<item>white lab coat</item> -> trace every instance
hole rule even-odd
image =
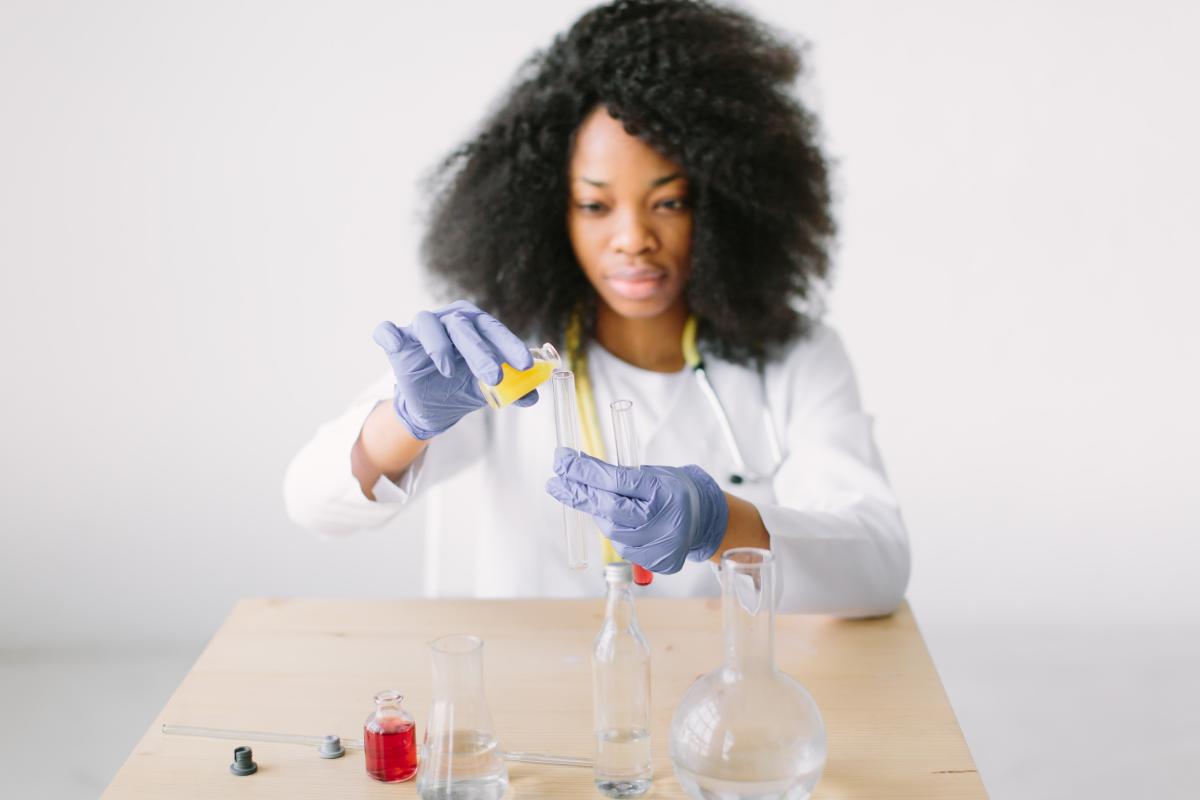
[[[726,490],[755,504],[771,537],[781,611],[866,616],[890,613],[902,599],[910,570],[906,531],[873,440],[870,417],[863,412],[851,364],[835,331],[819,325],[810,337],[793,345],[762,372],[706,356],[708,376],[722,401],[750,471],[766,474],[771,468],[771,436],[761,409],[768,407],[785,461],[772,480],[734,485],[729,480],[733,467],[716,415],[689,368],[674,376],[644,371],[620,361],[593,343],[589,357],[600,422],[611,448],[611,424],[606,404],[617,395],[634,395],[642,464],[700,465]],[[603,593],[598,540],[589,536],[589,569],[577,572],[565,566],[561,506],[545,492],[555,441],[552,401],[547,390],[534,407],[475,411],[436,439],[395,484],[383,477],[374,488],[377,501],[366,500],[350,470],[350,453],[364,420],[377,403],[392,399],[393,381],[389,372],[365,390],[342,415],[322,426],[288,466],[283,494],[290,517],[303,526],[333,537],[390,524],[399,535],[426,536],[423,578],[427,596],[514,597],[589,597]],[[680,573],[656,576],[652,586],[638,590],[641,596],[708,596],[720,594],[712,564],[687,561]],[[417,492],[429,494],[425,531],[405,529],[404,505]]]

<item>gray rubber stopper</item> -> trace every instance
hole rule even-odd
[[[230,766],[231,773],[237,776],[243,776],[252,774],[257,771],[258,765],[252,760],[252,748],[248,746],[240,746],[234,749],[234,760]]]
[[[340,741],[340,737],[335,735],[326,735],[319,747],[319,757],[327,759],[332,759],[341,757],[346,753]]]

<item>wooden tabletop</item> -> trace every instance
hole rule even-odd
[[[590,647],[603,615],[603,600],[413,600],[249,599],[239,602],[109,786],[103,798],[414,798],[416,781],[383,785],[366,776],[361,751],[349,750],[344,758],[323,761],[310,747],[163,735],[160,725],[168,724],[361,738],[363,721],[373,709],[373,694],[385,688],[400,688],[422,735],[430,701],[429,640],[451,633],[476,633],[484,639],[485,689],[502,748],[592,757]],[[885,798],[889,800],[986,797],[976,769],[908,605],[889,618],[849,622],[820,616],[776,615],[776,664],[806,686],[821,709],[828,732],[828,763],[813,798]],[[719,599],[644,599],[637,603],[638,620],[652,648],[654,784],[647,798],[685,798],[666,757],[670,718],[687,685],[718,665],[722,655]],[[597,798],[590,769],[509,763],[510,798]],[[260,771],[244,778],[229,774],[234,746],[250,744]]]

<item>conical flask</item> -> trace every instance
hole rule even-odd
[[[826,760],[826,736],[820,713],[810,694],[796,680],[776,669],[774,661],[774,558],[768,549],[736,548],[725,552],[720,565],[724,636],[724,662],[721,667],[700,678],[689,687],[673,716],[669,748],[673,769],[685,791],[698,800],[806,800],[819,779]]]
[[[498,800],[504,795],[508,782],[507,770],[499,749],[491,716],[484,693],[482,663],[482,641],[478,636],[454,635],[440,638],[430,643],[433,674],[433,700],[420,753],[416,787],[422,800]]]

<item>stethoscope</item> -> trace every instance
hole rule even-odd
[[[758,473],[748,468],[730,424],[728,415],[720,399],[707,376],[702,359],[691,367],[698,384],[713,410],[729,452],[734,468],[729,477],[729,482],[736,485],[746,482],[764,482],[772,480],[783,464],[783,458],[775,426],[768,409],[764,406],[762,410],[771,454],[771,467],[767,473]]]
[[[777,431],[769,409],[764,403],[762,407],[763,420],[771,453],[771,465],[768,471],[762,473],[749,469],[730,423],[729,415],[709,379],[703,358],[697,347],[697,318],[691,314],[684,326],[682,341],[684,359],[712,410],[733,463],[733,471],[727,476],[730,484],[770,482],[782,466],[784,460]],[[604,458],[604,449],[591,388],[586,357],[580,346],[581,327],[576,316],[568,328],[566,339],[568,358],[576,377],[577,397],[585,450],[595,456]]]

